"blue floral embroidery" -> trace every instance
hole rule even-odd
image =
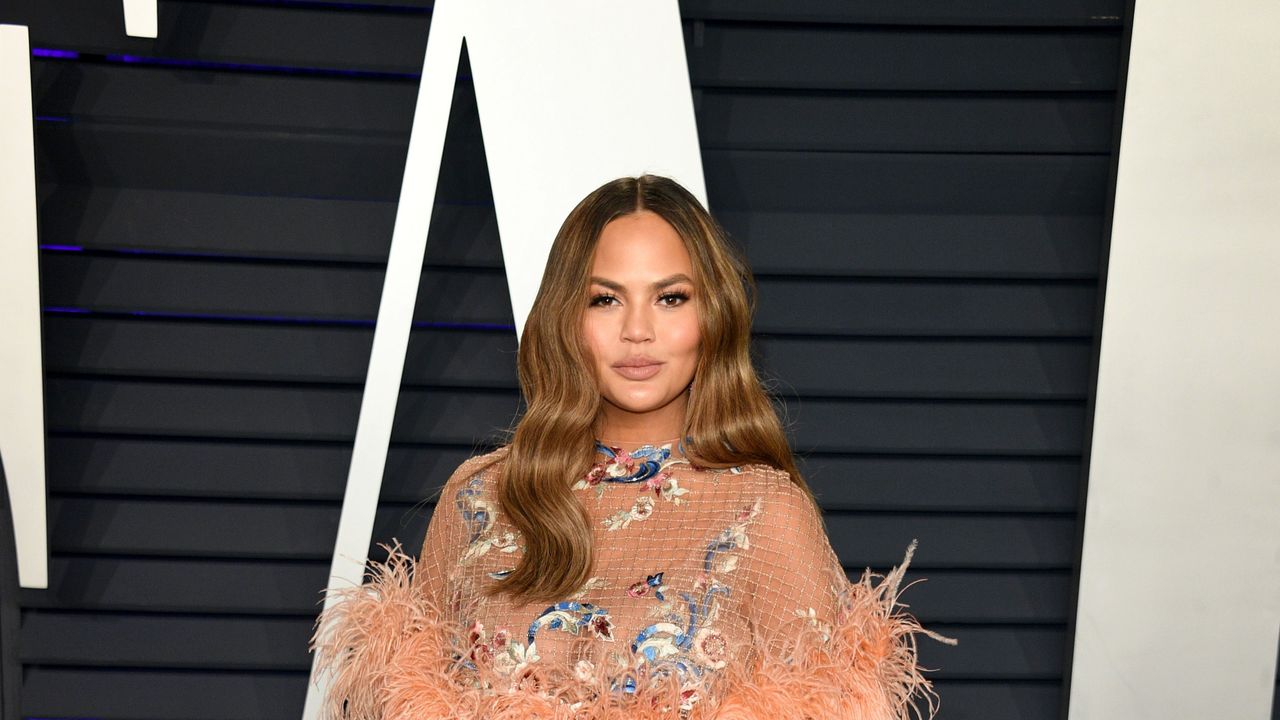
[[[481,475],[477,474],[470,479],[466,485],[458,490],[455,497],[455,505],[470,533],[470,538],[469,542],[474,543],[485,533],[492,528],[494,517],[493,509],[489,502],[483,499],[481,487],[482,481]]]
[[[671,457],[671,447],[669,443],[661,446],[646,445],[625,453],[619,448],[606,446],[597,441],[595,445],[597,451],[603,453],[611,462],[604,463],[606,472],[600,479],[605,482],[632,483],[644,481],[657,474]],[[684,439],[678,443],[679,452],[684,455]]]
[[[459,560],[459,565],[466,565],[495,548],[503,553],[512,554],[518,549],[514,532],[508,530],[500,535],[494,533],[496,514],[495,509],[490,501],[484,497],[482,488],[483,478],[478,472],[455,494],[455,505],[469,534],[469,543]],[[490,577],[501,579],[511,572],[509,570],[501,572],[501,577],[495,577],[495,573],[490,573]]]
[[[595,637],[609,642],[613,641],[613,624],[607,609],[597,607],[591,603],[575,601],[563,601],[547,607],[530,625],[527,636],[529,653],[534,651],[536,633],[544,625],[550,628],[565,631],[577,636],[582,628],[588,628]]]
[[[530,625],[527,634],[527,642],[523,645],[512,641],[506,628],[498,628],[490,639],[482,623],[474,620],[469,627],[470,645],[466,658],[456,653],[453,660],[472,670],[477,669],[476,661],[482,658],[491,658],[495,668],[501,672],[509,674],[539,660],[536,644],[536,633],[544,627],[578,635],[585,629],[598,639],[613,642],[613,625],[609,612],[590,603],[575,601],[563,601],[547,607]]]
[[[687,489],[681,488],[677,479],[669,470],[673,465],[690,463],[683,456],[684,440],[679,443],[681,456],[672,457],[670,443],[660,446],[646,445],[628,452],[616,447],[607,447],[597,441],[595,448],[606,456],[605,460],[594,464],[585,476],[574,484],[574,490],[595,488],[597,498],[603,495],[606,482],[638,485],[642,490],[652,489],[655,495],[676,505],[684,503],[682,496],[688,493]],[[649,507],[641,507],[638,503],[631,511],[621,510],[602,522],[611,530],[616,530],[626,526],[633,519],[643,520],[649,514],[644,510],[652,508],[652,503],[640,497],[637,502],[645,501]]]
[[[678,614],[669,613],[663,622],[653,623],[639,632],[631,645],[632,651],[641,655],[656,668],[672,667],[681,674],[690,673],[699,678],[709,669],[719,669],[726,664],[726,648],[724,636],[709,625],[715,613],[716,596],[729,596],[732,589],[715,578],[718,574],[732,571],[736,566],[736,557],[720,557],[747,544],[746,527],[760,512],[763,503],[757,499],[752,505],[742,509],[732,525],[723,530],[708,546],[704,557],[703,574],[694,584],[695,593],[681,592],[680,597],[685,601],[689,617],[685,622]],[[646,579],[646,586],[653,580],[661,584],[661,573]]]
[[[638,581],[630,586],[626,593],[632,597],[641,597],[645,595],[650,587],[654,588],[655,596],[658,601],[666,601],[662,591],[667,587],[662,582],[664,572],[659,572],[652,575],[648,575],[644,581]]]

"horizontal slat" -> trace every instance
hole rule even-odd
[[[270,129],[235,130],[93,122],[42,122],[36,124],[37,176],[39,183],[150,188],[373,201],[395,199],[399,194],[407,147],[407,138],[383,136],[292,134]],[[455,203],[484,202],[489,191],[483,165],[471,172],[469,163],[443,163],[436,200]]]
[[[833,548],[848,569],[869,568],[881,572],[902,562],[906,548],[912,540],[918,540],[920,546],[911,566],[924,575],[938,569],[1063,570],[1071,567],[1074,560],[1075,517],[1066,515],[959,515],[826,512],[825,519],[828,536]]]
[[[374,267],[295,266],[254,262],[90,256],[79,253],[46,253],[42,261],[42,305],[128,313],[140,312],[324,320],[374,320],[381,295],[385,269]],[[414,318],[418,322],[510,326],[514,322],[503,271],[473,268],[425,269],[422,275]]]
[[[874,0],[791,0],[784,4],[770,0],[680,0],[681,16],[687,19],[727,19],[786,22],[828,22],[846,24],[934,25],[1027,26],[1043,25],[1064,26],[1117,25],[1121,19],[1123,4],[1118,0],[1058,0],[1030,3],[1013,0],[988,0],[982,3],[959,4],[945,0],[919,0],[909,3],[885,3]],[[424,0],[395,0],[395,2],[420,2]]]
[[[886,275],[904,277],[1096,278],[1098,270],[1098,240],[1103,234],[1102,216],[936,214],[900,215],[738,210],[713,207],[713,212],[737,242],[744,246],[755,273],[812,275],[844,271],[866,276]]]
[[[913,571],[906,574],[905,589],[899,600],[927,626],[939,623],[1066,623],[1071,613],[1069,604],[1072,582],[1070,571],[1019,572],[949,571],[945,570]],[[859,573],[851,572],[855,580]]]
[[[1082,451],[1083,409],[1080,404],[997,403],[947,403],[828,400],[809,399],[788,407],[787,418],[794,423],[794,444],[799,452],[967,454],[1030,454],[1075,455]]]
[[[181,615],[69,613],[56,611],[26,610],[22,613],[20,655],[26,664],[166,668],[199,668],[233,670],[306,670],[309,666],[307,646],[313,623],[307,618],[232,617],[196,617]],[[84,638],[93,638],[95,642],[87,643]]]
[[[1090,30],[937,29],[788,26],[707,22],[704,28],[685,28],[691,81],[695,86],[768,88],[1005,91],[1111,91],[1115,88],[1120,40],[1118,28]]]
[[[153,437],[121,438],[54,437],[48,438],[50,490],[62,494],[100,494],[241,499],[327,500],[337,502],[343,499],[351,457],[351,444],[237,442],[163,439]],[[408,447],[393,445],[389,450],[382,490],[382,499],[410,504],[434,496],[450,475],[473,451],[472,443],[451,447]]]
[[[24,590],[21,606],[36,609],[274,615],[312,617],[318,612],[329,564],[324,560],[282,562],[237,560],[55,556],[50,563],[51,584],[61,589],[57,594]],[[1017,572],[969,572],[938,570],[920,572],[913,569],[905,578],[909,587],[900,599],[924,623],[1046,624],[1066,622],[1070,575],[1065,571]],[[861,574],[861,569],[850,567],[849,574],[855,581]]]
[[[386,263],[396,212],[396,202],[219,194],[136,188],[115,188],[44,184],[40,186],[38,208],[42,239],[44,243],[108,249],[133,248],[182,253],[209,253],[235,256]],[[502,262],[493,205],[463,206],[438,203],[433,211],[425,264],[502,268]]]
[[[262,559],[327,559],[332,551],[339,511],[337,505],[255,504],[240,502],[57,497],[50,500],[51,546],[56,553]],[[885,569],[902,561],[906,548],[914,537],[921,543],[916,562],[922,572],[933,568],[1038,569],[1059,570],[1070,567],[1073,555],[1074,517],[1053,515],[911,515],[828,512],[826,518],[831,544],[847,567]],[[431,505],[384,504],[378,512],[371,548],[396,539],[415,553],[420,548],[432,510]]]
[[[159,612],[226,615],[241,614],[276,616],[314,616],[319,613],[330,565],[328,561],[272,561],[64,556],[54,555],[50,560],[50,586],[60,588],[57,593],[22,590],[22,608],[48,610]]]
[[[201,127],[227,125],[249,129],[272,128],[295,132],[358,133],[408,138],[417,92],[416,82],[371,81],[350,77],[320,77],[292,74],[258,74],[230,70],[199,73],[197,82],[189,70],[131,64],[77,62],[32,58],[33,101],[36,115]],[[473,100],[454,104],[455,110],[474,117],[475,105]],[[470,121],[457,128],[468,136],[480,134],[478,123]],[[458,78],[459,89],[473,96],[469,78]]]
[[[287,264],[85,255],[81,253],[47,253],[41,262],[42,302],[45,307],[68,307],[100,312],[171,314],[245,318],[281,318],[372,321],[376,316],[385,272],[369,267],[296,266]],[[1087,337],[1091,333],[1096,289],[1090,282],[1050,283],[967,281],[895,281],[878,279],[759,277],[760,304],[755,326],[756,332],[846,335]],[[426,268],[423,273],[414,315],[415,322],[511,326],[513,322],[504,273],[499,270]]]
[[[837,269],[866,276],[1095,278],[1098,270],[1098,239],[1102,233],[1102,216],[986,215],[898,215],[740,211],[716,209],[716,216],[744,249],[755,273],[830,274]],[[39,206],[42,237],[45,243],[109,249],[128,248],[255,257],[386,262],[396,207],[392,201],[323,200],[292,197],[265,197],[125,188],[116,189],[42,185]],[[502,260],[493,206],[435,205],[427,248],[426,265],[460,265],[501,268]]]
[[[816,213],[1060,215],[1102,215],[1110,160],[1107,156],[889,153],[824,153],[789,151],[705,151],[703,157],[711,211],[737,210]]]
[[[23,611],[20,652],[24,662],[32,664],[84,666],[198,668],[225,670],[306,670],[310,664],[306,646],[312,630],[310,618],[206,617],[142,614],[110,615],[34,610]],[[939,667],[936,678],[995,678],[1038,679],[1061,672],[1062,629],[1058,628],[968,627],[945,629],[960,639],[960,645],[954,648],[927,640],[921,643],[921,661],[924,666]],[[97,642],[84,643],[86,637],[96,638]]]
[[[1096,289],[1091,283],[1015,283],[967,281],[939,282],[861,280],[851,281],[846,278],[771,278],[758,278],[760,304],[755,325],[757,332],[838,335],[934,336],[981,335],[1035,337],[1085,337],[1091,333]]]
[[[801,472],[823,506],[828,509],[875,510],[980,511],[1072,512],[1077,508],[1080,482],[1080,463],[1073,459],[997,458],[860,457],[812,455],[803,460]]]
[[[122,33],[123,17],[121,5],[90,0],[49,0],[32,4],[29,22],[32,47],[49,47],[104,54],[119,53],[210,62],[376,72],[420,73],[430,24],[429,13],[341,12],[280,4],[259,5],[168,0],[158,3],[158,39],[135,38]]]
[[[373,332],[371,327],[332,327],[124,319],[51,314],[45,317],[45,369],[50,372],[96,373],[175,378],[364,384],[369,363]],[[416,328],[411,332],[403,375],[404,384],[516,390],[515,330]]]
[[[754,340],[762,374],[782,394],[801,396],[1051,399],[1083,399],[1087,378],[1089,343],[1084,340],[926,340],[834,339],[768,336]],[[183,378],[291,382],[364,383],[372,340],[372,328],[296,326],[127,319],[50,314],[45,321],[45,366],[48,371]],[[405,384],[510,389],[517,388],[514,331],[418,328],[411,333],[403,380]]]
[[[69,668],[50,666],[24,667],[22,690],[22,717],[58,718],[89,717],[105,720],[261,720],[265,718],[300,718],[309,680],[306,672],[205,671],[113,669],[109,667]]]
[[[84,669],[41,666],[24,669],[23,717],[93,717],[108,720],[255,720],[301,716],[307,680],[305,672],[195,671],[116,670],[107,668]],[[942,702],[935,720],[1024,720],[1030,717],[1054,717],[1059,707],[1061,689],[1057,681],[977,682],[942,680],[934,684]]]
[[[1083,399],[1088,378],[1089,346],[1085,340],[912,340],[851,338],[829,339],[771,336],[756,340],[762,375],[773,382],[776,391],[793,396],[932,398]]]
[[[719,89],[700,92],[697,103],[700,144],[705,149],[810,150],[880,152],[938,152],[1103,153],[1110,152],[1114,99],[1110,94],[1095,96],[995,96],[903,94],[877,95],[747,92]]]
[[[341,501],[351,456],[350,444],[280,443],[55,436],[48,439],[50,490],[59,494],[128,495],[175,497]],[[812,456],[802,463],[802,472],[824,507],[831,510],[953,512],[1073,512],[1077,508],[1079,461],[1035,458],[969,458]],[[470,454],[471,446],[408,447],[391,445],[381,495],[387,502],[414,503],[433,496],[452,472]]]
[[[919,658],[921,667],[938,669],[931,676],[940,680],[947,679],[985,680],[993,679],[1028,680],[1057,680],[1062,677],[1066,629],[1060,626],[1033,627],[935,626],[931,629],[959,640],[958,646],[949,646],[927,639],[919,640]]]
[[[942,680],[934,684],[940,699],[936,720],[1026,720],[1030,718],[1059,718],[1061,711],[1062,686],[1057,680],[1005,682],[963,682]]]
[[[193,436],[310,441],[350,441],[354,436],[362,389],[309,389],[61,379],[49,382],[47,413],[49,430],[167,436]],[[508,426],[519,404],[517,393],[437,389],[402,392],[397,407],[392,440],[469,446]]]
[[[361,395],[360,389],[297,388],[103,380],[53,379],[48,384],[48,426],[54,432],[207,437],[265,440],[348,441],[353,437]],[[800,452],[882,453],[997,455],[1074,455],[1080,452],[1083,417],[1081,403],[998,403],[807,399],[787,409],[787,417],[794,425],[794,443]],[[391,440],[399,442],[464,445],[486,441],[509,426],[518,408],[516,393],[467,391],[443,389],[401,391]]]

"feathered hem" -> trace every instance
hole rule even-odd
[[[339,600],[321,613],[311,642],[319,673],[332,673],[321,716],[327,720],[525,719],[578,719],[783,720],[903,720],[913,715],[934,714],[936,695],[916,663],[915,634],[924,634],[949,644],[955,642],[923,629],[914,618],[900,611],[897,601],[901,580],[915,547],[911,545],[903,564],[882,578],[867,571],[857,583],[846,582],[835,622],[799,617],[788,642],[767,647],[759,637],[749,658],[706,674],[695,686],[673,673],[651,672],[638,656],[606,658],[601,650],[592,663],[562,670],[534,663],[509,676],[471,654],[467,628],[449,621],[425,596],[413,571],[414,561],[395,544],[385,563],[371,562],[372,580],[363,586],[337,591]],[[921,697],[928,702],[925,712],[916,704]]]

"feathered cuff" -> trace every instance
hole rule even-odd
[[[364,585],[333,591],[338,600],[319,614],[309,648],[316,654],[317,673],[331,673],[331,681],[323,703],[322,716],[326,720],[384,720],[389,694],[388,681],[399,669],[406,646],[431,647],[431,651],[419,653],[414,659],[420,673],[435,674],[441,680],[436,690],[442,700],[446,700],[453,686],[450,680],[451,651],[459,636],[459,627],[444,620],[444,615],[423,592],[421,579],[413,573],[414,559],[403,553],[397,541],[394,547],[383,546],[390,555],[385,563],[371,562],[372,579]]]
[[[741,667],[727,668],[726,691],[715,718],[719,720],[744,720],[760,718],[775,720],[906,720],[912,716],[934,715],[938,698],[917,664],[916,634],[921,634],[953,646],[956,641],[923,628],[914,617],[902,611],[898,601],[903,577],[916,547],[913,541],[902,564],[883,577],[866,570],[859,581],[851,584],[841,575],[838,611],[833,623],[799,613],[782,637]],[[926,711],[917,706],[920,699],[926,702]]]

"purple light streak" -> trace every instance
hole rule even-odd
[[[239,63],[142,56],[127,54],[110,54],[103,57],[106,61],[130,64],[214,70],[228,70],[283,73],[290,74],[341,76],[377,79],[419,80],[422,74],[384,71],[351,70],[320,68],[305,68],[247,63]]]
[[[80,55],[77,51],[72,51],[47,48],[39,48],[33,47],[31,50],[32,57],[36,57],[60,59],[79,59]]]

